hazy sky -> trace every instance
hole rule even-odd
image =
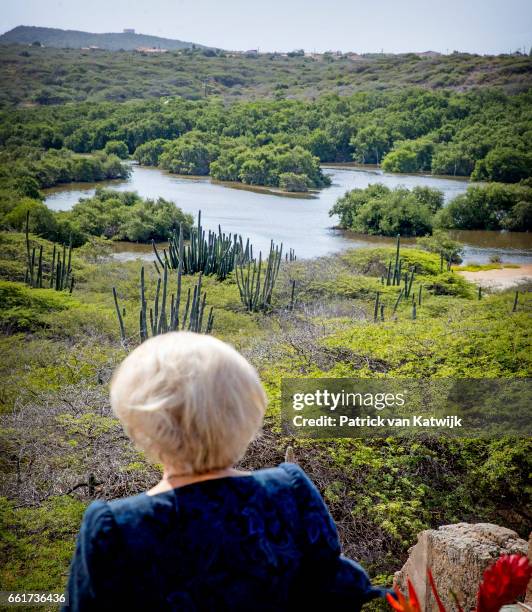
[[[532,44],[532,0],[526,0],[292,0],[128,0],[0,0],[0,31],[4,32],[18,25],[33,25],[98,32],[122,31],[126,27],[135,28],[137,32],[185,40],[228,49],[291,50],[297,48],[320,51],[331,50],[368,52],[375,51],[396,52],[434,50],[442,52],[457,50],[481,53],[500,53],[524,47],[528,50]]]

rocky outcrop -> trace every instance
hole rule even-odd
[[[528,554],[528,544],[512,530],[488,523],[469,524],[465,522],[441,527],[437,530],[427,530],[419,534],[417,544],[410,549],[408,559],[403,567],[395,576],[395,582],[404,593],[407,589],[407,577],[411,580],[419,597],[422,609],[426,612],[437,612],[437,607],[427,577],[427,568],[431,568],[441,599],[448,610],[456,609],[450,592],[455,592],[465,611],[474,609],[477,589],[485,569],[502,554]]]

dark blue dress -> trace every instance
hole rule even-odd
[[[356,563],[342,556],[335,525],[319,493],[300,467],[285,462],[276,468],[260,470],[249,475],[206,480],[152,496],[145,494],[109,502],[95,501],[88,508],[84,516],[71,568],[68,586],[69,602],[65,610],[85,610],[274,611],[308,609],[359,610],[363,603],[381,594],[380,590],[372,587],[364,570]]]

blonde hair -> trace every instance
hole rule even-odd
[[[231,466],[240,459],[261,426],[266,404],[266,398],[256,370],[231,346],[211,336],[182,331],[168,333],[151,338],[138,347],[126,358],[115,372],[111,384],[111,403],[127,434],[150,459],[177,468],[183,474],[198,474]]]

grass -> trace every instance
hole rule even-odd
[[[485,271],[499,269],[517,269],[521,267],[519,264],[505,263],[497,263],[481,264],[471,263],[471,264],[460,266],[453,266],[453,270],[461,272],[464,271],[470,272]]]

